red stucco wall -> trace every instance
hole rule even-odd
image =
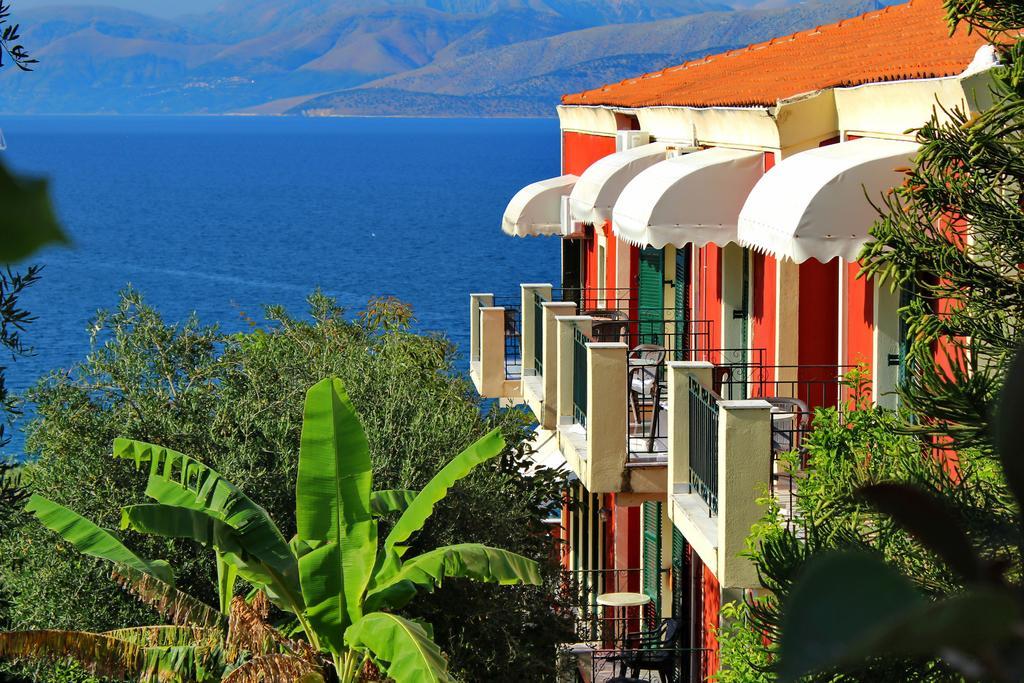
[[[703,635],[703,642],[700,646],[707,649],[704,676],[707,677],[713,675],[719,670],[719,657],[717,635],[719,624],[721,600],[721,592],[719,582],[712,572],[705,566],[703,566],[703,585],[702,589],[704,622],[702,627]]]
[[[614,137],[602,136],[573,132],[563,132],[563,173],[579,175],[597,160],[615,152],[616,146],[616,141]]]
[[[721,269],[721,249],[715,245],[711,244],[697,250],[696,270],[693,276],[699,292],[699,300],[696,312],[696,320],[707,321],[710,328],[710,338],[706,340],[702,338],[696,340],[698,344],[703,344],[705,348],[718,349],[722,348],[722,292]],[[715,362],[716,358],[698,356],[695,360],[708,360]]]
[[[799,296],[798,363],[803,366],[835,366],[838,362],[838,332],[839,326],[838,301],[839,268],[837,259],[824,263],[811,259],[799,265]],[[837,399],[835,388],[827,383],[835,372],[826,368],[803,367],[798,370],[798,378],[801,382],[799,398],[805,401],[811,409],[820,405],[834,406]]]
[[[873,295],[873,284],[871,279],[858,277],[861,266],[857,263],[846,264],[845,270],[847,291],[846,365],[854,365],[861,363],[871,364],[873,357],[874,306]]]

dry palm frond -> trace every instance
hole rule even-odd
[[[265,620],[268,618],[270,610],[270,602],[266,594],[262,591],[257,591],[250,604],[251,607],[257,612],[261,619]]]
[[[143,667],[143,648],[133,643],[104,634],[74,631],[39,630],[29,631],[0,633],[0,657],[15,659],[26,659],[75,660],[91,673],[111,678],[122,679],[138,675]]]
[[[235,661],[241,652],[245,651],[258,655],[266,654],[276,647],[285,652],[310,662],[315,662],[318,654],[307,642],[287,638],[271,625],[267,624],[261,611],[264,605],[260,603],[250,605],[242,596],[235,596],[232,601],[226,647],[228,661]]]
[[[105,632],[104,634],[142,647],[161,647],[180,646],[217,645],[223,633],[218,629],[192,626],[160,625],[125,628]]]
[[[144,651],[143,659],[144,663],[142,672],[138,679],[140,683],[211,683],[220,679],[223,668],[223,661],[220,656],[221,651],[217,644],[204,643],[194,646],[151,647]]]
[[[323,679],[318,666],[303,658],[285,654],[271,654],[257,657],[245,663],[222,679],[222,683],[293,683],[300,680],[306,683],[322,683]]]
[[[154,609],[174,625],[224,629],[224,617],[219,612],[168,584],[152,576],[123,565],[116,565],[112,573],[113,580],[126,590]]]

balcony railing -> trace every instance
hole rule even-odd
[[[624,310],[628,309],[630,302],[636,303],[636,290],[628,288],[571,287],[567,288],[555,288],[554,295],[559,301],[576,303],[580,312],[589,315],[592,311],[613,310]]]
[[[521,336],[522,324],[521,303],[519,298],[509,297],[494,297],[494,307],[500,307],[504,309],[504,345],[505,373],[506,379],[519,379],[522,374],[522,347]]]
[[[543,375],[543,346],[544,330],[543,326],[544,312],[543,304],[544,300],[539,291],[535,290],[532,292],[534,309],[533,320],[533,351],[534,371],[536,375]]]
[[[572,359],[573,363],[573,381],[572,388],[573,410],[573,418],[575,423],[585,428],[587,424],[588,401],[587,396],[588,363],[586,346],[591,340],[578,326],[574,331],[574,339]]]
[[[562,592],[566,603],[572,605],[577,643],[583,646],[571,648],[576,657],[577,671],[584,681],[596,683],[609,681],[616,677],[629,674],[628,662],[631,655],[644,662],[662,659],[662,653],[670,653],[671,670],[666,672],[671,683],[697,683],[707,668],[705,661],[711,650],[688,647],[692,614],[674,614],[672,618],[676,621],[676,636],[670,644],[637,636],[652,623],[656,629],[668,625],[661,617],[663,607],[653,601],[642,607],[611,608],[598,605],[597,597],[607,593],[640,592],[642,584],[642,569],[600,569],[562,572]],[[663,681],[657,671],[640,669],[640,681]],[[661,573],[669,573],[670,569],[662,569]],[[687,589],[681,582],[678,589]]]
[[[621,592],[639,592],[642,585],[642,569],[597,569],[566,571],[562,574],[562,589],[569,603],[573,606],[577,640],[601,643],[609,646],[613,644],[616,635],[623,632],[624,627],[633,632],[640,628],[644,614],[643,609],[638,607],[619,610],[598,605],[597,599],[601,594]]]
[[[689,383],[689,478],[691,487],[708,506],[709,514],[715,516],[718,512],[718,497],[719,397],[713,392],[691,377]]]
[[[795,520],[796,491],[799,480],[804,477],[808,463],[804,445],[805,438],[812,431],[814,411],[823,407],[843,409],[846,387],[844,377],[853,367],[823,364],[819,365],[765,366],[752,372],[751,393],[771,404],[771,491],[779,506],[783,523],[790,527]]]

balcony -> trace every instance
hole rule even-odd
[[[501,399],[513,402],[521,401],[521,383],[523,363],[521,334],[523,318],[521,300],[511,297],[497,297],[490,293],[470,294],[470,376],[479,394],[486,398]]]
[[[549,343],[555,347],[554,361],[558,368],[555,380],[554,420],[562,454],[587,489],[596,492],[632,493],[637,495],[664,494],[668,487],[667,470],[669,447],[668,416],[669,402],[668,369],[672,363],[693,358],[715,358],[716,376],[721,381],[733,381],[758,365],[749,361],[750,357],[759,360],[763,353],[733,349],[708,349],[713,329],[710,321],[679,321],[670,317],[674,312],[633,307],[632,313],[612,311],[602,314],[553,316],[555,330]]]
[[[668,679],[674,683],[686,683],[702,680],[698,673],[706,669],[702,661],[710,651],[689,647],[692,634],[687,622],[690,615],[673,614],[676,625],[673,632],[666,632],[667,620],[662,617],[662,605],[651,602],[641,607],[611,608],[598,605],[598,596],[608,593],[637,592],[642,584],[642,569],[599,569],[563,571],[562,586],[564,604],[571,605],[576,640],[565,652],[571,659],[579,679],[588,683],[605,683],[628,672],[630,655],[648,664],[664,659],[668,661],[664,669]],[[637,673],[642,681],[661,681],[658,669],[642,669]],[[670,636],[669,640],[639,637],[639,633],[660,630],[659,636]],[[684,590],[682,585],[673,586],[673,590]]]
[[[470,294],[470,377],[482,397],[506,400],[513,403],[526,402],[532,407],[543,429],[554,429],[549,416],[545,417],[544,404],[546,398],[554,395],[554,385],[544,382],[545,359],[549,367],[554,367],[555,359],[545,357],[544,331],[546,320],[548,329],[553,329],[553,316],[573,315],[580,310],[588,311],[628,305],[629,290],[557,289],[548,284],[522,284],[519,296],[497,297],[491,293]],[[552,372],[548,377],[549,382],[555,377]],[[553,347],[547,352],[553,355]]]
[[[804,438],[811,428],[812,411],[817,407],[838,405],[845,400],[842,376],[846,368],[830,365],[721,367],[708,362],[675,362],[669,366],[669,430],[668,479],[670,486],[670,518],[705,564],[718,578],[723,590],[755,588],[759,585],[755,570],[742,555],[750,528],[763,517],[764,507],[758,502],[767,491],[776,498],[784,524],[794,524],[795,483],[804,473],[805,460],[799,457]],[[799,454],[795,459],[781,457],[792,452]]]

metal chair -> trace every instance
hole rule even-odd
[[[628,363],[631,367],[628,369],[629,401],[634,424],[642,425],[640,410],[641,401],[650,402],[652,412],[650,432],[648,436],[648,452],[654,452],[654,441],[658,431],[659,415],[659,402],[662,381],[661,374],[667,352],[664,346],[654,344],[639,344],[630,353]]]
[[[786,397],[763,397],[772,407],[772,448],[777,453],[785,453],[793,451],[799,448],[802,434],[806,432],[806,428],[810,420],[811,413],[807,404],[801,399]]]
[[[598,309],[592,309],[584,310],[582,315],[604,320],[625,320],[625,314],[621,311],[617,309],[600,308]]]
[[[601,342],[620,342],[626,333],[628,325],[627,321],[613,320],[601,320],[592,324],[592,337],[594,341]]]
[[[639,643],[638,647],[626,650],[610,659],[621,663],[620,677],[626,680],[625,675],[628,669],[630,679],[637,679],[641,671],[657,671],[662,683],[670,683],[674,671],[677,642],[681,634],[678,621],[674,619],[664,619],[656,629],[629,634],[630,638],[636,639]]]

